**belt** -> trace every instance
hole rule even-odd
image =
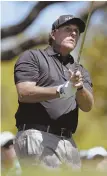
[[[34,129],[46,132],[51,133],[57,135],[61,137],[64,137],[71,138],[72,134],[71,131],[65,128],[58,127],[49,125],[45,125],[35,124],[21,124],[20,126],[19,124],[18,131],[24,131],[30,129]]]

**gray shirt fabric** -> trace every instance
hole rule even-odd
[[[15,64],[14,73],[15,84],[26,81],[32,81],[36,82],[37,86],[50,87],[57,86],[65,83],[69,78],[68,68],[69,69],[74,70],[75,63],[73,57],[70,55],[67,56],[65,61],[64,61],[62,56],[54,51],[51,46],[49,46],[45,49],[39,50],[29,50],[24,52]],[[43,124],[52,124],[54,123],[62,127],[70,128],[72,132],[75,132],[77,126],[78,120],[78,105],[75,99],[75,96],[73,96],[69,98],[58,98],[38,103],[23,103],[19,102],[19,106],[15,116],[16,118],[16,124],[17,128],[20,124],[32,124],[36,123]],[[82,72],[84,85],[91,93],[92,90],[92,85],[90,77],[88,71],[81,65],[79,65],[79,70]]]

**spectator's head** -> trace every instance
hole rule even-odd
[[[95,147],[93,148],[88,150],[87,155],[87,159],[94,159],[97,158],[95,159],[99,158],[103,158],[107,156],[107,151],[102,147]]]
[[[5,131],[6,132],[1,132],[0,137],[0,147],[7,148],[11,145],[13,144],[13,140],[15,137],[11,132]]]
[[[5,166],[5,167],[10,166],[8,167],[12,166],[13,162],[14,162],[14,158],[16,158],[16,155],[13,144],[13,141],[15,137],[11,132],[6,131],[1,133],[0,134],[0,140],[1,154],[1,164]]]

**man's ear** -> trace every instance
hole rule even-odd
[[[55,31],[53,29],[50,34],[50,36],[54,41],[55,39]]]

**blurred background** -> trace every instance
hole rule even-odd
[[[79,17],[86,21],[89,11],[90,1],[26,1],[1,1],[1,131],[10,131],[16,134],[17,130],[15,126],[15,120],[14,115],[17,109],[18,105],[17,99],[17,95],[14,83],[14,65],[20,54],[24,51],[30,48],[45,48],[48,44],[48,36],[51,29],[52,24],[60,15],[69,14]],[[79,113],[79,122],[77,130],[74,136],[76,142],[80,150],[84,149],[88,149],[97,146],[101,146],[107,149],[107,1],[94,1],[93,9],[87,33],[83,50],[81,57],[81,62],[84,66],[90,73],[92,79],[94,92],[95,102],[94,108],[90,112],[86,113],[81,111]],[[71,54],[74,56],[75,60],[77,59],[79,50],[81,44],[82,36],[81,36],[78,44],[75,50]]]

